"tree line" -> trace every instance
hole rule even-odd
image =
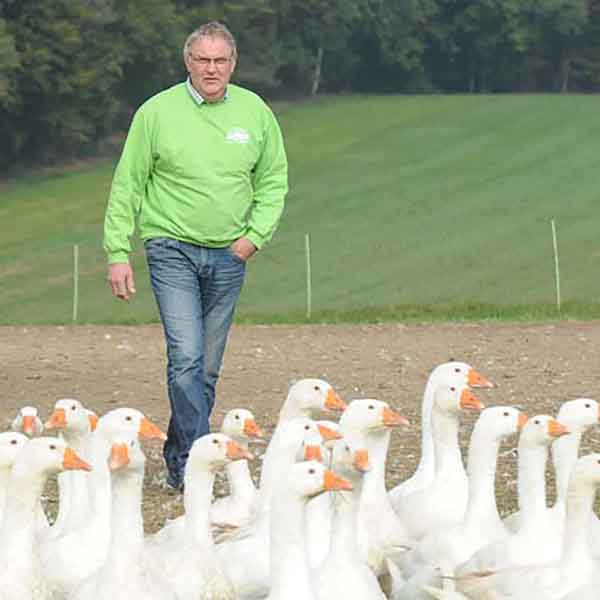
[[[235,80],[270,98],[311,96],[320,93],[484,93],[507,92],[596,92],[600,90],[600,0],[0,0],[0,168],[21,162],[47,163],[91,152],[114,131],[126,127],[132,111],[149,96],[185,77],[181,51],[186,35],[202,22],[215,19],[225,22],[237,38],[240,54]]]

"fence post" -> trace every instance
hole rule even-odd
[[[561,301],[560,278],[559,261],[558,252],[557,237],[555,221],[554,219],[551,219],[551,223],[553,243],[555,270],[556,299],[557,307],[558,311],[561,312]]]
[[[311,270],[310,238],[309,233],[305,233],[305,246],[306,268],[306,292],[307,296],[306,301],[306,316],[309,321],[311,319],[312,311],[312,293]]]
[[[79,277],[79,247],[77,243],[73,247],[73,302],[72,323],[75,324],[77,323],[78,313],[78,299]]]

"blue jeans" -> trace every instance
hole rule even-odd
[[[168,392],[171,409],[171,416],[163,452],[169,475],[169,484],[176,486],[182,484],[185,465],[193,442],[201,436],[209,432],[209,419],[215,400],[215,391],[228,334],[245,275],[245,262],[233,254],[229,248],[210,248],[198,246],[167,238],[155,238],[144,242],[151,282],[165,333],[168,360],[167,371]]]

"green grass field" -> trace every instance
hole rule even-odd
[[[290,159],[291,191],[277,236],[249,266],[247,283],[238,308],[238,321],[291,322],[306,320],[305,233],[311,234],[313,320],[348,321],[463,319],[553,319],[557,317],[551,218],[557,226],[563,317],[600,318],[600,244],[599,228],[600,172],[600,126],[597,96],[409,96],[324,98],[317,102],[287,107],[280,115]],[[80,262],[79,323],[130,323],[157,320],[139,240],[134,258],[139,293],[129,305],[112,300],[105,282],[105,263],[101,248],[103,214],[114,164],[108,161],[74,172],[12,184],[0,190],[0,220],[3,232],[0,249],[0,324],[71,323],[73,244],[79,244]]]

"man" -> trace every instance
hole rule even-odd
[[[246,262],[272,235],[280,218],[287,189],[287,163],[280,129],[271,111],[257,95],[230,82],[237,60],[236,42],[226,26],[212,21],[195,30],[185,42],[183,53],[189,78],[147,100],[134,116],[114,178],[105,217],[104,247],[108,257],[108,281],[114,296],[126,300],[135,292],[134,276],[128,260],[136,218],[145,247],[151,282],[165,333],[168,361],[167,376],[171,415],[164,451],[169,486],[181,490],[185,464],[193,441],[209,431],[209,417],[215,401],[215,389],[234,310],[244,279]]]

